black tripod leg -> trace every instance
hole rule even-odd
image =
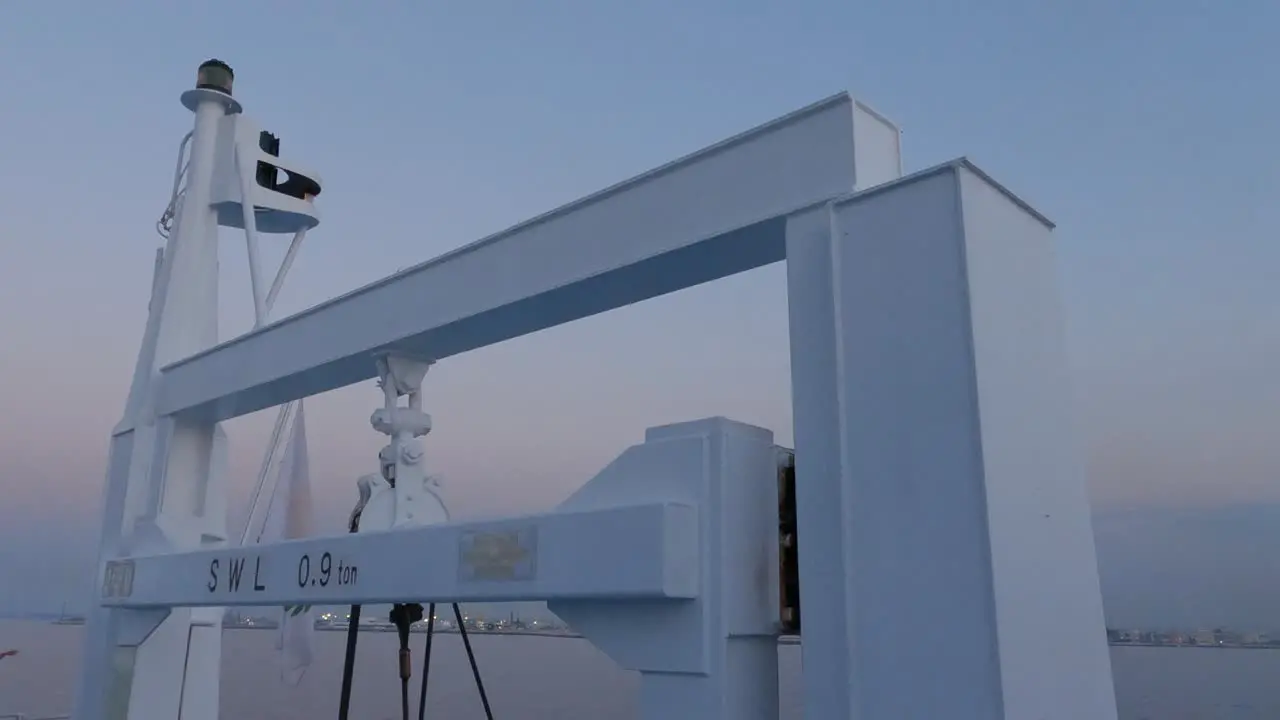
[[[428,683],[434,627],[435,603],[430,603],[428,608],[426,638],[424,651],[422,675],[418,716],[418,720],[424,720],[425,712],[425,705]]]
[[[481,676],[469,639],[458,603],[453,603],[453,608],[456,620],[466,651],[481,700],[488,720],[493,720],[493,716]]]
[[[346,644],[338,718],[342,720],[348,720],[352,685],[352,681],[361,611],[361,605],[352,605],[351,609]]]

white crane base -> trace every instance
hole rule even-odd
[[[642,673],[642,717],[651,720],[771,720],[777,716],[777,451],[770,431],[718,418],[649,429],[644,443],[628,449],[552,513],[484,522],[452,523],[245,547],[134,557],[107,562],[101,604],[121,609],[118,646],[146,648],[146,637],[174,607],[188,607],[540,600],[622,666]]]

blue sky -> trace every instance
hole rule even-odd
[[[1280,591],[1274,548],[1280,540],[1280,383],[1280,316],[1273,279],[1280,257],[1274,238],[1280,215],[1280,106],[1273,91],[1280,6],[1270,2],[893,2],[455,2],[8,3],[0,13],[0,469],[0,573],[26,580],[0,589],[0,609],[80,602],[97,510],[108,431],[119,415],[144,319],[157,219],[165,203],[178,141],[191,122],[177,101],[201,60],[219,56],[237,69],[236,92],[252,115],[282,138],[282,153],[324,176],[323,221],[299,260],[278,305],[287,314],[497,230],[845,88],[901,124],[908,170],[966,155],[1056,220],[1079,412],[1086,434],[1108,610],[1116,622],[1280,624],[1280,616],[1259,599]],[[554,504],[653,424],[720,413],[773,428],[784,441],[791,438],[784,286],[781,267],[773,267],[450,360],[429,374],[426,400],[437,424],[427,448],[457,515],[485,515],[545,508]],[[324,522],[337,528],[354,498],[353,478],[370,470],[381,439],[366,423],[379,393],[364,384],[315,399],[307,406],[314,477]],[[267,413],[229,423],[234,449],[233,508],[244,504],[271,418]],[[251,316],[242,243],[228,232],[222,259],[227,337],[249,328]]]

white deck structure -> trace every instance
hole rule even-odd
[[[414,518],[409,478],[422,476],[415,375],[385,399],[412,395],[401,426],[387,430],[400,483],[383,531],[250,547],[227,547],[217,422],[389,373],[378,359],[443,361],[473,349],[778,261],[788,263],[806,719],[1109,720],[1116,715],[1082,461],[1068,407],[1068,378],[1050,222],[964,159],[902,177],[899,130],[843,93],[409,270],[222,344],[217,341],[217,226],[250,227],[246,233],[260,321],[270,308],[256,265],[256,232],[302,232],[319,222],[310,198],[289,197],[254,185],[249,170],[262,155],[226,79],[226,92],[206,87],[183,95],[196,117],[186,192],[162,264],[128,408],[113,435],[107,478],[101,592],[90,615],[76,720],[216,720],[222,605],[541,599],[618,663],[641,672],[641,717],[647,720],[771,720],[778,716],[776,631],[778,614],[777,450],[770,431],[717,418],[654,428],[552,513],[481,523]]]

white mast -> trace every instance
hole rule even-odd
[[[124,416],[113,432],[106,479],[100,558],[102,562],[121,555],[179,551],[222,546],[226,543],[225,436],[218,425],[199,418],[158,417],[155,407],[160,369],[218,344],[218,225],[245,229],[255,289],[255,326],[263,323],[265,310],[256,258],[257,232],[292,232],[296,247],[305,231],[319,222],[310,199],[319,192],[319,184],[303,173],[290,171],[290,184],[275,182],[278,159],[264,152],[265,141],[232,94],[234,72],[223,62],[212,59],[199,66],[196,87],[181,94],[181,103],[195,115],[183,191],[178,186],[183,176],[181,150],[171,210],[177,222],[158,261],[146,327]],[[157,626],[92,604],[88,614],[84,666],[76,699],[75,718],[86,720],[99,718],[217,720],[219,676],[222,608],[172,609]],[[128,582],[130,578],[104,577],[106,583]]]

